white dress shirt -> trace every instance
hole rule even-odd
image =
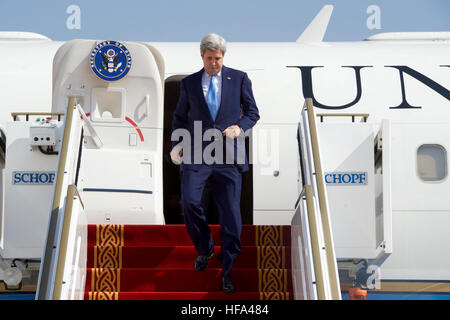
[[[209,89],[211,76],[209,75],[204,71],[202,77],[202,88],[205,99],[207,102],[207,94]],[[218,101],[218,108],[220,108],[221,99],[222,79],[221,70],[217,75],[217,81],[218,79],[217,86],[217,90],[216,94]]]

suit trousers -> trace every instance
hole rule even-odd
[[[227,166],[203,165],[196,169],[187,168],[183,170],[181,186],[182,200],[186,227],[189,235],[199,255],[209,255],[213,249],[214,245],[207,219],[202,204],[202,193],[209,178],[212,198],[218,211],[219,221],[221,228],[221,240],[222,244],[219,258],[222,263],[222,276],[230,275],[233,264],[241,249],[241,242],[240,238],[241,234],[242,224],[240,209],[240,202],[242,182],[241,174],[236,166]]]

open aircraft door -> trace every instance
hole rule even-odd
[[[70,97],[76,97],[78,103],[86,115],[85,123],[86,131],[81,142],[82,154],[78,170],[79,188],[84,200],[89,223],[163,224],[162,161],[164,62],[160,53],[149,44],[130,42],[82,40],[73,40],[61,47],[54,58],[52,112],[64,112]]]

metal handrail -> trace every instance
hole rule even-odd
[[[28,121],[29,120],[29,116],[58,116],[58,121],[59,121],[61,117],[65,115],[65,113],[61,113],[43,112],[14,112],[10,114],[15,122],[17,120],[17,116],[26,116],[26,120]]]
[[[52,212],[58,209],[60,205],[63,184],[64,174],[64,169],[66,164],[67,158],[69,141],[72,123],[73,113],[76,102],[76,97],[70,97],[67,112],[65,123],[64,134],[62,144],[61,152],[57,174],[57,179],[55,183],[55,194],[52,205]]]
[[[75,106],[81,115],[82,119],[84,122],[84,123],[88,129],[94,142],[97,147],[97,148],[101,148],[103,145],[103,143],[100,138],[94,127],[87,116],[82,107],[78,104]]]
[[[61,296],[65,266],[67,250],[68,241],[70,228],[70,223],[72,218],[72,214],[74,201],[74,195],[78,194],[76,185],[70,185],[68,188],[65,206],[63,224],[61,234],[59,250],[57,267],[55,277],[53,295],[52,300],[60,300]]]
[[[310,131],[309,129],[313,154],[314,166],[319,202],[323,231],[328,270],[330,281],[332,299],[338,300],[341,299],[339,280],[332,236],[331,225],[325,193],[325,186],[319,151],[318,137],[314,114],[313,106],[311,98],[307,98],[305,101],[307,112]]]
[[[313,265],[315,276],[316,282],[317,296],[319,300],[326,300],[325,282],[322,271],[322,264],[320,256],[320,250],[318,225],[315,212],[316,212],[314,201],[313,197],[312,186],[308,185],[305,185],[300,196],[304,195],[306,198],[308,221],[310,236],[311,247],[313,260]]]
[[[352,117],[352,122],[354,122],[356,116],[357,117],[362,117],[366,123],[369,116],[369,114],[365,113],[333,113],[327,114],[319,113],[321,114],[316,114],[317,117],[320,117],[321,122],[323,122],[323,118],[326,117]]]
[[[76,101],[76,97],[70,97],[69,99],[64,130],[64,135],[59,156],[59,163],[57,173],[57,178],[55,182],[53,201],[49,221],[46,245],[44,251],[41,264],[41,268],[39,278],[38,290],[36,294],[36,299],[45,299],[48,288],[51,283],[50,277],[51,273],[53,251],[53,247],[57,231],[59,208],[61,202],[61,198],[64,175],[64,170],[67,158],[69,137],[72,123],[73,111]]]
[[[67,176],[66,168],[70,150],[72,126],[74,119],[74,114],[77,97],[71,96],[69,100],[65,118],[64,132],[59,157],[57,173],[54,188],[53,199],[49,221],[47,239],[42,260],[38,288],[36,299],[60,299],[63,282],[62,279],[64,272],[66,252],[68,244],[68,239],[74,196],[77,196],[82,206],[84,206],[76,186],[73,181],[65,181]],[[65,192],[67,196],[65,203],[63,197]],[[59,252],[54,251],[59,245]],[[64,205],[64,212],[60,211]],[[56,270],[53,268],[56,261]],[[59,240],[58,245],[54,243]],[[51,289],[53,284],[53,292]]]

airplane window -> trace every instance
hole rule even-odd
[[[439,181],[444,179],[447,175],[447,154],[446,150],[443,146],[435,144],[424,144],[418,148],[417,155],[417,163],[418,173],[420,178],[425,181]]]

